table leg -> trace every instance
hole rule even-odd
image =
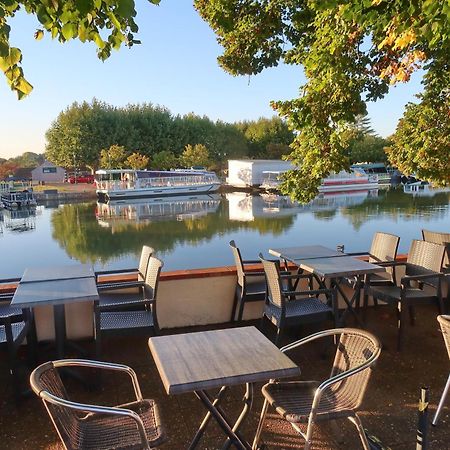
[[[64,304],[53,305],[54,317],[55,339],[56,350],[57,356],[60,359],[64,358],[64,352],[66,336],[65,311]]]
[[[354,293],[350,299],[346,296],[339,284],[338,279],[333,279],[332,283],[336,288],[341,295],[347,305],[347,307],[342,314],[340,320],[341,326],[345,326],[346,317],[350,312],[354,316],[359,326],[364,327],[358,315],[354,309],[353,305],[358,299],[360,295],[361,291],[362,282],[361,280],[361,276],[357,276],[357,280],[354,289]]]
[[[249,408],[248,404],[245,405],[241,414],[235,424],[232,426],[226,418],[224,413],[219,407],[213,404],[206,392],[201,390],[195,391],[195,395],[202,401],[208,411],[215,420],[230,440],[230,445],[234,445],[237,449],[244,450],[251,450],[250,444],[243,439],[238,433],[238,429],[243,419],[248,412]],[[247,387],[250,403],[251,406],[252,396],[252,387]],[[198,442],[192,442],[188,449],[191,450],[195,448]]]

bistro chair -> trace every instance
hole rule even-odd
[[[143,287],[148,265],[149,259],[154,252],[154,248],[144,245],[142,249],[138,267],[136,268],[101,271],[95,272],[97,285],[99,292],[119,289],[134,288],[141,288]],[[99,276],[110,275],[116,274],[117,275],[133,274],[133,273],[137,275],[137,279],[133,280],[117,281],[99,282]]]
[[[321,289],[291,290],[292,285],[292,281],[310,280],[310,274],[303,274],[287,275],[280,272],[280,267],[278,262],[268,260],[264,259],[262,254],[259,254],[265,272],[267,283],[267,292],[265,306],[262,321],[268,320],[277,327],[277,332],[275,340],[275,345],[279,344],[284,329],[290,326],[322,321],[333,318],[336,324],[338,316],[336,293],[336,289]],[[327,301],[323,301],[319,296],[325,296]]]
[[[100,450],[113,449],[151,449],[162,443],[164,439],[162,427],[157,406],[154,400],[143,399],[136,374],[133,369],[125,365],[85,360],[69,359],[44,363],[36,368],[30,376],[30,384],[32,389],[43,402],[61,441],[66,449]],[[136,399],[128,403],[116,406],[101,406],[93,404],[78,403],[70,400],[65,387],[62,382],[58,370],[67,367],[81,367],[121,372],[129,375],[133,386]]]
[[[27,308],[23,309],[11,306],[10,304],[13,294],[0,294],[0,345],[6,348],[8,355],[8,366],[12,379],[14,395],[19,398],[22,393],[20,389],[20,376],[19,372],[20,362],[18,355],[19,348],[27,338],[27,354],[28,364],[33,364],[36,359],[36,340],[33,321],[33,316],[31,310]],[[3,282],[8,280],[1,280]]]
[[[277,413],[290,423],[295,430],[305,439],[304,449],[309,450],[312,446],[312,440],[314,427],[318,422],[347,418],[356,426],[364,449],[370,450],[368,441],[360,419],[357,413],[363,401],[373,365],[381,354],[381,345],[377,338],[366,331],[349,328],[341,328],[322,331],[283,347],[281,351],[286,352],[319,339],[332,336],[338,343],[330,378],[322,382],[310,381],[282,381],[272,380],[261,389],[265,399],[252,448],[256,449],[258,444],[269,405],[273,407]],[[306,434],[301,431],[300,424],[307,424]]]
[[[136,294],[133,300],[127,294],[123,303],[120,302],[120,296],[117,295],[114,302],[109,302],[110,296],[106,295],[102,302],[102,293],[99,297],[100,299],[94,305],[95,336],[97,357],[101,356],[101,341],[103,336],[116,335],[135,335],[139,333],[146,335],[156,334],[159,330],[156,313],[156,306],[157,292],[160,274],[163,262],[157,258],[152,256],[149,260],[146,276],[144,282],[142,295]]]
[[[424,241],[430,242],[446,246],[446,254],[444,258],[443,266],[446,273],[450,273],[450,233],[440,232],[436,232],[423,229],[422,232],[422,236]]]
[[[448,354],[450,360],[450,315],[441,315],[436,318],[440,324],[444,340]],[[438,420],[443,407],[447,396],[450,389],[450,373],[449,375],[441,397],[434,417],[432,423],[434,426],[437,425]]]
[[[250,271],[244,267],[249,264],[260,264],[260,260],[243,260],[239,249],[236,245],[233,239],[229,244],[233,254],[236,266],[237,274],[237,281],[234,300],[231,317],[231,321],[237,320],[238,321],[242,320],[245,303],[265,300],[266,292],[266,283],[264,271]],[[236,316],[236,310],[237,312],[237,319]]]
[[[418,240],[413,240],[411,244],[406,262],[396,262],[395,266],[405,265],[405,275],[401,279],[401,286],[395,286],[371,285],[366,288],[365,295],[372,295],[374,298],[395,306],[397,310],[398,320],[398,350],[401,350],[403,345],[406,316],[407,311],[409,311],[412,324],[414,324],[414,306],[419,304],[437,303],[441,315],[444,309],[441,282],[443,275],[441,272],[445,250],[445,246]]]

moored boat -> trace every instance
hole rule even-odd
[[[36,206],[36,200],[35,200],[32,187],[28,183],[6,182],[2,182],[0,186],[0,207],[13,208],[32,207]]]
[[[96,191],[99,199],[110,199],[148,197],[153,197],[183,195],[188,195],[200,193],[211,193],[217,191],[221,184],[215,173],[204,170],[185,169],[181,170],[161,171],[151,170],[114,169],[110,170],[100,170],[96,171]]]
[[[378,183],[383,184],[390,184],[394,173],[394,169],[385,167],[387,166],[383,163],[359,163],[351,165],[351,170],[356,174],[364,176],[376,176]]]

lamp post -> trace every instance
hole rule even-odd
[[[76,160],[76,155],[77,154],[73,153],[73,160],[74,176],[75,184],[77,184],[77,177]]]

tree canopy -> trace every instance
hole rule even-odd
[[[299,98],[286,101],[273,101],[272,105],[296,133],[289,158],[298,169],[285,174],[282,190],[298,200],[307,201],[315,196],[322,179],[332,171],[348,170],[349,160],[346,153],[351,135],[349,127],[357,117],[366,113],[366,102],[383,98],[392,84],[408,81],[411,73],[421,66],[428,72],[424,82],[426,97],[444,100],[443,110],[449,111],[448,70],[450,6],[448,2],[431,0],[302,0],[195,0],[195,6],[214,31],[224,51],[218,59],[221,66],[232,75],[256,74],[283,61],[292,65],[302,65],[307,81],[300,89]],[[440,163],[431,170],[422,172],[428,180],[448,184],[448,166]],[[430,132],[427,136],[430,150],[436,144],[438,159],[448,150],[447,142]],[[423,149],[419,140],[398,166],[410,169],[415,167],[411,162]],[[440,121],[421,115],[431,129],[434,123],[441,123],[445,116],[440,115]],[[403,120],[410,122],[407,114]]]
[[[77,39],[82,42],[93,41],[97,47],[97,55],[103,61],[110,56],[112,49],[118,49],[123,45],[130,47],[141,42],[136,40],[134,34],[138,31],[138,27],[134,19],[136,15],[135,4],[134,0],[71,0],[63,1],[41,0],[0,0],[0,68],[4,73],[6,79],[12,90],[17,92],[19,99],[30,93],[32,89],[31,84],[25,79],[22,67],[22,53],[20,49],[11,45],[10,40],[11,27],[8,23],[21,9],[36,17],[39,23],[34,35],[35,40],[40,40],[47,34],[63,43],[72,39]],[[149,0],[150,3],[159,4],[159,0]]]

